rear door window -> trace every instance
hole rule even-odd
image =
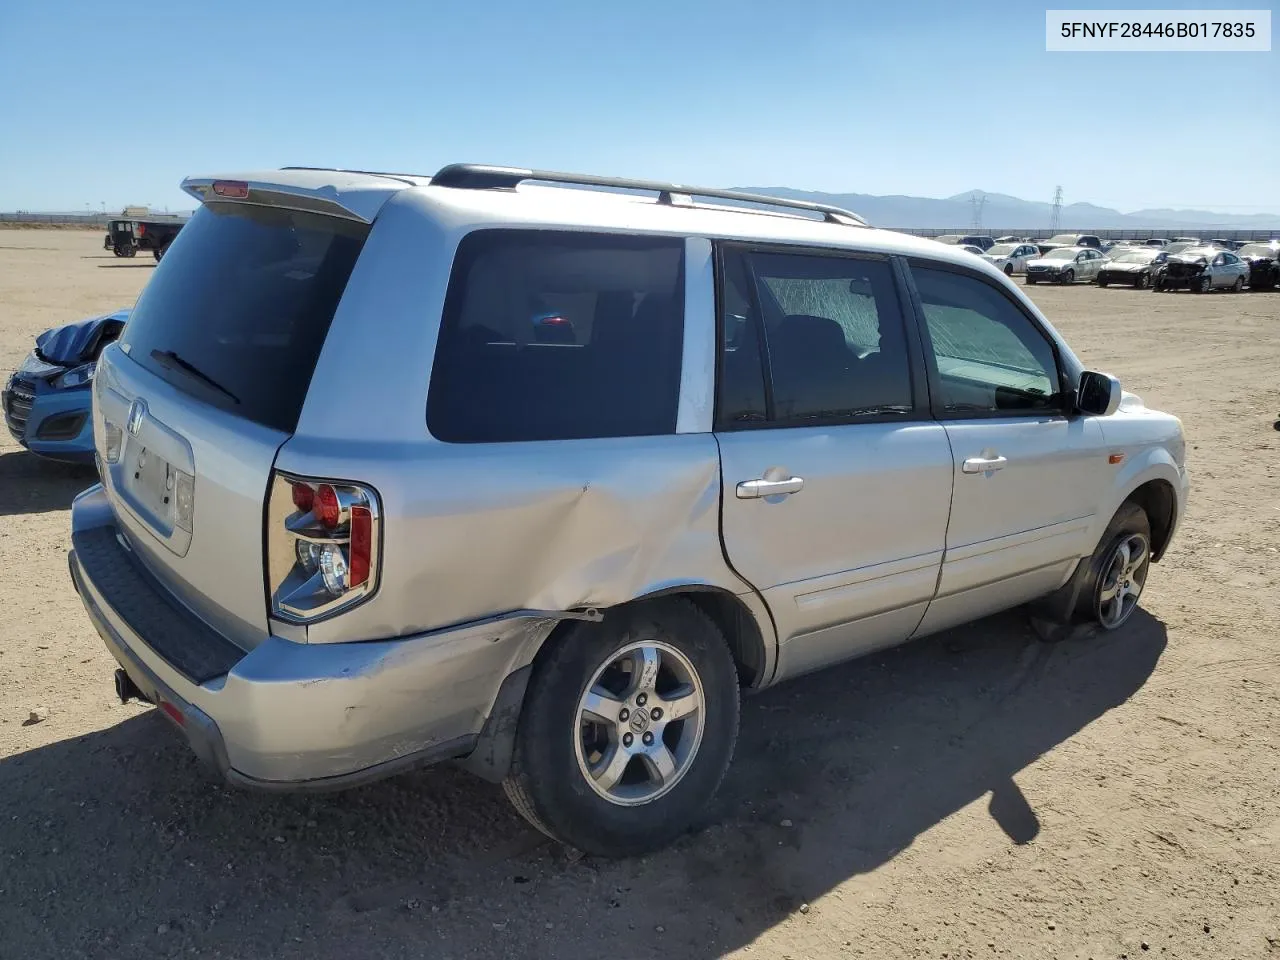
[[[132,311],[120,345],[132,359],[184,392],[248,419],[285,432],[293,432],[334,313],[368,233],[368,225],[333,217],[247,204],[209,203],[199,210],[174,241]]]
[[[432,371],[427,410],[428,428],[440,440],[461,443],[553,440],[670,434],[675,431],[683,344],[683,239],[556,231],[495,229],[477,231],[463,238],[456,255]]]
[[[761,376],[760,339],[765,346],[772,398],[766,419],[778,426],[802,426],[885,418],[910,418],[914,412],[910,369],[903,316],[891,267],[887,260],[805,253],[728,250],[725,256],[723,323],[727,333],[722,362],[718,423],[723,430],[762,420],[755,386]],[[739,285],[750,285],[750,300],[739,298],[744,306],[735,307],[730,293]],[[750,310],[735,341],[728,332],[739,324],[736,309]]]

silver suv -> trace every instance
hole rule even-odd
[[[993,266],[956,248],[873,228],[839,209],[662,184],[477,166],[449,166],[433,177],[300,169],[185,181],[202,206],[154,272],[120,341],[102,354],[94,384],[93,428],[102,482],[74,502],[70,572],[91,619],[118,663],[117,693],[155,703],[224,778],[266,789],[339,788],[448,759],[503,785],[523,815],[551,836],[593,854],[624,855],[657,847],[689,827],[717,789],[733,753],[741,693],[1024,603],[1046,636],[1075,636],[1079,624],[1122,627],[1179,522],[1187,493],[1182,426],[1083,366],[1032,303]]]

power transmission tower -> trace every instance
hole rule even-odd
[[[972,213],[972,217],[971,226],[975,233],[980,232],[982,227],[982,214],[987,199],[985,195],[974,192],[971,196],[970,201]]]
[[[1050,229],[1050,235],[1056,234],[1060,226],[1060,219],[1063,196],[1062,186],[1058,185],[1055,190],[1051,212]]]

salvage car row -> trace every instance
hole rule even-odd
[[[1026,284],[1049,283],[1070,284],[1082,280],[1095,282],[1100,286],[1125,285],[1159,292],[1186,289],[1199,293],[1215,290],[1271,290],[1280,282],[1280,242],[1248,244],[1237,253],[1215,247],[1198,245],[1172,251],[1151,247],[1114,247],[1107,256],[1096,250],[1081,247],[1059,248],[1026,263]]]
[[[1098,281],[1101,285],[1128,284],[1162,290],[1185,288],[1202,292],[1212,289],[1241,289],[1268,290],[1280,285],[1280,239],[1249,242],[1222,239],[1204,240],[1190,238],[1105,241],[1095,234],[1058,234],[1044,240],[1011,236],[994,239],[988,236],[952,234],[933,238],[938,242],[959,247],[988,261],[1007,275],[1026,274],[1028,283],[1045,282],[1070,283],[1082,280]],[[1157,274],[1162,274],[1162,282],[1157,283]]]
[[[1060,235],[1044,242],[1018,241],[994,244],[985,250],[975,242],[953,244],[988,261],[1007,275],[1024,274],[1026,284],[1048,283],[1069,284],[1081,281],[1096,282],[1099,286],[1125,285],[1158,291],[1186,289],[1202,293],[1214,290],[1271,290],[1280,284],[1280,240],[1247,243],[1231,250],[1229,241],[1162,240],[1124,241],[1099,246],[1099,238],[1086,235]],[[985,239],[978,237],[962,237],[965,241]],[[947,243],[951,238],[937,238]]]

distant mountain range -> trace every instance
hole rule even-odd
[[[876,226],[891,228],[953,228],[969,233],[973,220],[972,196],[985,197],[981,222],[995,228],[1047,230],[1051,220],[1052,204],[1045,202],[1027,201],[1013,196],[976,190],[941,199],[896,195],[836,194],[777,187],[739,187],[743,191],[829,204],[845,208],[857,213]],[[1126,214],[1113,209],[1086,203],[1062,205],[1059,224],[1062,230],[1162,228],[1170,230],[1215,228],[1246,229],[1267,229],[1280,227],[1280,214],[1229,214],[1197,210],[1145,209]]]

